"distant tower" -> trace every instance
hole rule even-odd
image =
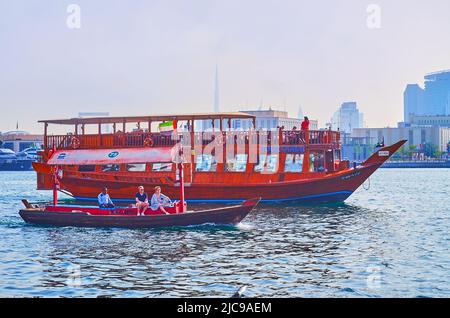
[[[219,92],[219,80],[218,67],[216,64],[215,80],[215,84],[214,101],[214,112],[218,113],[220,111],[220,107],[219,98],[220,97]]]
[[[304,117],[304,115],[300,104],[299,106],[297,118],[299,119],[303,119]]]

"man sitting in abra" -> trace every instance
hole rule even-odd
[[[112,201],[108,193],[107,194],[108,190],[107,187],[104,187],[102,191],[98,196],[98,203],[100,208],[114,208],[115,206]]]

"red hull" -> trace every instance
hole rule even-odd
[[[245,198],[261,196],[263,202],[343,202],[388,159],[406,142],[401,141],[391,146],[382,148],[359,167],[347,169],[336,173],[324,175],[318,178],[293,181],[286,181],[261,184],[250,183],[246,184],[199,184],[185,185],[185,192],[189,202],[210,202],[241,201]],[[72,193],[79,200],[87,199],[94,200],[97,195],[98,189],[105,185],[105,181],[99,180],[71,178],[64,178],[64,189]],[[129,195],[134,193],[138,184],[131,182],[117,182],[107,184],[112,197],[117,201],[132,201]],[[164,193],[173,198],[177,198],[179,191],[179,187],[168,184],[163,186]],[[142,185],[149,189],[160,184],[143,182]],[[389,155],[379,156],[380,152],[389,153]]]
[[[291,181],[281,181],[262,184],[250,183],[231,184],[223,183],[207,183],[185,184],[185,192],[189,202],[220,202],[241,201],[249,197],[262,197],[262,202],[343,202],[371,175],[407,141],[401,141],[393,145],[380,149],[360,166],[329,174],[319,174],[313,178]],[[135,192],[138,185],[144,185],[148,190],[162,183],[150,182],[142,182],[138,184],[131,181],[108,181],[97,179],[82,178],[66,176],[63,181],[63,188],[71,193],[79,200],[95,200],[99,190],[104,186],[108,186],[111,195],[115,201],[133,201],[132,196]],[[179,186],[171,184],[162,184],[164,193],[173,199],[177,199],[179,194]]]

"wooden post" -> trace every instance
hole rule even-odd
[[[98,144],[100,147],[102,143],[101,132],[101,123],[99,123],[98,126]]]
[[[195,121],[192,117],[191,122],[191,132],[190,130],[191,138],[191,143],[189,156],[191,156],[191,164],[190,162],[191,170],[191,183],[192,181],[193,176],[192,171],[192,167],[194,166],[195,162],[195,127],[194,125]],[[194,148],[194,152],[193,150]]]
[[[52,176],[53,190],[53,204],[55,207],[58,203],[58,192],[57,194],[59,187],[58,172],[58,168],[57,166],[53,166],[52,165],[51,170],[53,174]],[[53,147],[54,152],[56,151],[56,147],[54,144]]]
[[[306,173],[310,171],[310,160],[309,141],[309,129],[306,129],[305,132],[305,149],[304,154],[303,167],[302,172]]]
[[[184,205],[185,200],[184,187],[184,175],[183,166],[183,162],[181,161],[178,165],[179,173],[180,191],[180,196],[181,212],[185,212]],[[182,155],[182,150],[180,150],[180,159]]]
[[[44,149],[46,149],[48,145],[47,140],[48,127],[48,123],[45,123],[44,126]]]

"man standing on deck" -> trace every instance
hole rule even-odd
[[[107,194],[108,190],[107,187],[104,187],[102,191],[98,196],[98,203],[100,208],[113,208],[115,207],[108,193]]]
[[[301,124],[301,130],[304,140],[304,141],[307,145],[309,142],[309,127],[310,123],[308,117],[306,116],[305,115],[304,119]]]
[[[310,124],[309,120],[307,116],[305,116],[303,122],[301,124],[301,130],[305,131],[309,130],[309,124]]]

